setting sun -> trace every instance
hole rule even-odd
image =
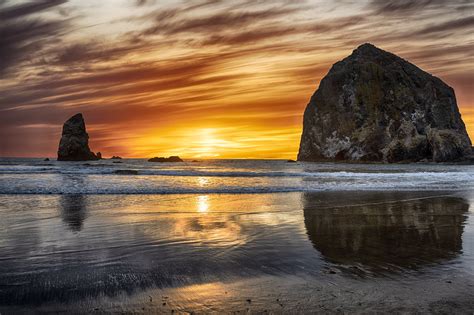
[[[398,313],[471,314],[474,309],[474,91],[474,0],[0,0],[0,314],[320,314]]]
[[[196,132],[196,141],[197,146],[195,150],[195,157],[200,158],[218,157],[220,155],[216,152],[220,152],[220,148],[225,148],[226,142],[215,138],[215,130],[210,128],[202,129]]]
[[[450,19],[461,13],[447,6],[445,13],[438,15],[425,13],[420,19],[407,19],[396,14],[378,15],[383,5],[364,1],[352,1],[341,6],[331,1],[286,2],[277,5],[265,1],[231,5],[231,2],[198,1],[196,5],[174,1],[150,1],[119,0],[115,1],[51,1],[51,6],[38,6],[38,26],[18,37],[18,42],[6,43],[13,51],[2,55],[0,66],[1,105],[0,130],[2,136],[0,156],[52,156],[56,154],[62,123],[74,113],[84,113],[92,151],[101,151],[105,157],[115,155],[138,158],[167,155],[178,155],[185,158],[263,158],[295,159],[297,154],[304,109],[321,80],[335,62],[348,55],[360,44],[369,41],[408,60],[442,79],[454,88],[458,104],[469,133],[473,137],[472,50],[470,22],[467,9],[460,18],[464,23],[449,24]],[[6,31],[16,35],[15,24],[5,24]],[[34,17],[27,12],[24,19]],[[393,25],[397,25],[397,32],[393,33]],[[41,29],[41,34],[32,30]]]

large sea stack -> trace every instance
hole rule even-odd
[[[89,137],[86,131],[85,123],[82,114],[78,113],[67,120],[63,126],[62,136],[59,144],[57,161],[76,161],[97,160],[101,158],[90,150],[88,143]]]
[[[414,162],[422,160],[441,162],[459,160],[471,153],[471,143],[457,106],[454,90],[438,78],[433,76],[398,56],[382,50],[370,44],[362,44],[351,55],[333,65],[329,72],[322,80],[318,89],[311,98],[304,113],[303,130],[298,157],[302,161],[354,161],[397,162]]]

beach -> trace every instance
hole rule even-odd
[[[471,313],[474,308],[474,186],[474,167],[467,165],[435,165],[431,164],[389,165],[290,163],[279,160],[239,160],[174,163],[149,163],[143,160],[106,161],[58,163],[31,159],[2,159],[0,170],[0,313],[46,312],[165,313],[256,313],[444,312]],[[118,169],[138,171],[135,175],[119,175]]]

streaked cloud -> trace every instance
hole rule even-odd
[[[44,155],[54,156],[63,121],[76,112],[84,112],[94,151],[102,151],[105,155],[146,156],[178,154],[187,157],[251,157],[292,158],[297,153],[303,110],[308,100],[331,65],[347,55],[361,43],[370,42],[397,54],[445,80],[454,87],[470,133],[474,135],[473,65],[472,12],[467,1],[457,0],[445,5],[437,0],[401,1],[251,1],[247,0],[157,1],[118,0],[114,1],[45,1],[9,1],[0,3],[0,15],[4,17],[0,30],[0,76],[0,134],[5,140],[0,145],[0,155]],[[405,17],[417,14],[417,19]]]
[[[18,4],[14,4],[9,6],[5,6],[6,2],[0,2],[1,7],[0,10],[0,19],[5,20],[20,18],[32,14],[49,9],[52,7],[60,5],[68,1],[66,0],[37,0],[39,1]]]
[[[0,75],[5,75],[5,72],[20,63],[31,60],[31,55],[40,50],[51,41],[57,39],[63,29],[67,26],[67,22],[64,18],[40,17],[38,15],[49,9],[51,9],[67,2],[63,0],[42,0],[40,1],[16,4],[12,1],[0,2],[0,19],[2,22],[0,26]]]
[[[443,33],[446,35],[450,35],[456,31],[465,30],[471,34],[472,30],[474,26],[474,15],[470,16],[464,18],[451,20],[440,23],[432,24],[416,32],[415,34],[424,35],[438,33]]]
[[[374,13],[379,14],[385,14],[389,15],[398,14],[410,14],[419,13],[424,10],[444,9],[451,6],[456,7],[472,4],[471,0],[451,0],[448,2],[444,0],[394,0],[386,1],[376,0],[372,0],[369,5],[370,8],[374,9]]]

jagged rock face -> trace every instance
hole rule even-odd
[[[59,144],[58,155],[58,161],[77,161],[96,160],[101,159],[91,152],[88,143],[89,137],[86,131],[85,123],[81,113],[75,115],[66,121],[63,126],[62,136]]]
[[[303,130],[298,157],[302,161],[370,161],[393,162],[429,160],[438,162],[458,160],[471,153],[471,143],[457,106],[453,89],[437,78],[395,55],[382,50],[370,44],[365,44],[360,46],[348,57],[336,63],[322,80],[318,89],[311,98],[304,113]]]

